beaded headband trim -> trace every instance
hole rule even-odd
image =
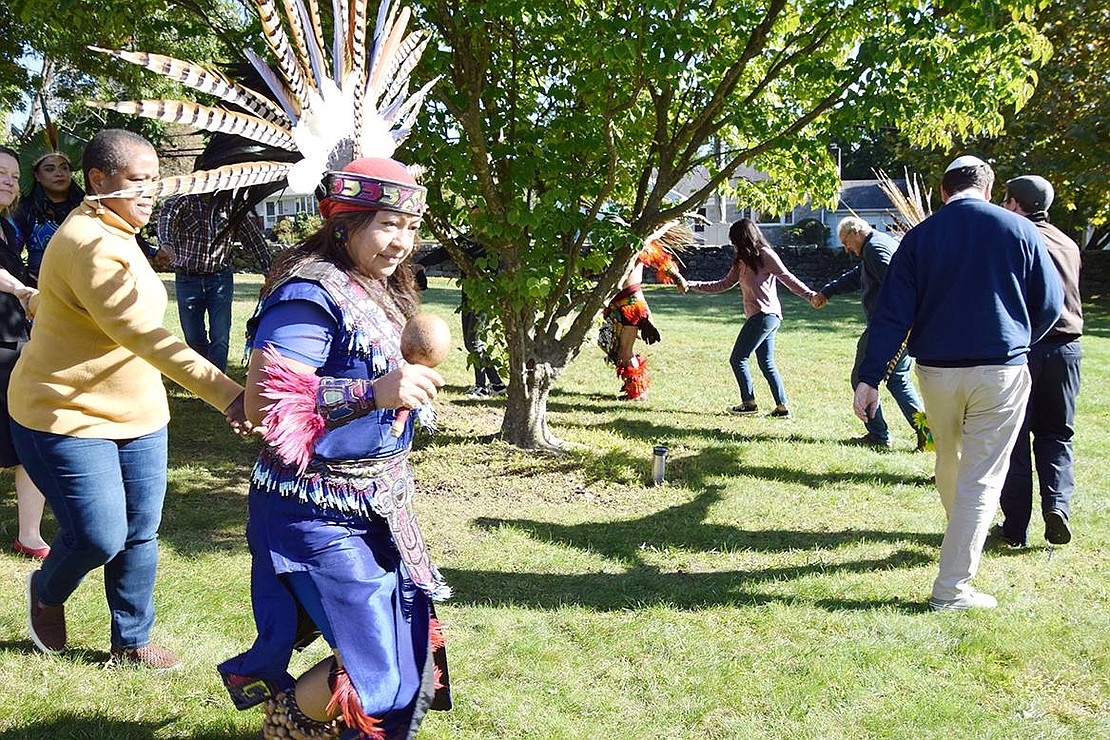
[[[397,182],[348,172],[337,171],[328,173],[325,180],[326,198],[336,201],[362,206],[371,209],[390,210],[417,216],[423,215],[426,204],[427,188],[422,186]]]

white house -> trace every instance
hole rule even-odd
[[[755,221],[772,244],[782,244],[783,228],[810,218],[816,219],[829,228],[829,239],[825,246],[840,248],[835,233],[839,220],[854,214],[864,219],[877,230],[887,232],[894,221],[894,206],[880,188],[877,180],[844,180],[842,184],[836,207],[832,209],[824,207],[813,208],[810,204],[801,205],[784,214],[764,213],[744,205],[731,196],[715,192],[698,212],[711,222],[695,226],[696,232],[704,244],[728,244],[728,229],[734,221],[747,217]],[[707,180],[707,171],[699,168],[685,178],[674,188],[676,197],[697,191]],[[752,181],[765,180],[767,175],[748,168],[741,168],[735,175]],[[904,188],[906,182],[897,179],[897,184]]]
[[[318,205],[314,194],[302,195],[292,194],[284,189],[268,197],[256,206],[256,212],[262,219],[262,229],[267,230],[272,229],[282,217],[292,217],[300,213],[307,213],[311,215],[318,215]]]

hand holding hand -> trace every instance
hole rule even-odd
[[[34,319],[34,313],[30,306],[31,300],[39,292],[36,288],[25,287],[16,292],[16,296],[20,303],[28,319]]]
[[[171,268],[176,257],[175,252],[171,246],[165,244],[159,246],[158,250],[152,259],[152,263],[155,269],[160,270],[165,270]]]
[[[818,292],[808,300],[814,309],[822,309],[828,304],[828,298],[823,293]]]
[[[244,393],[240,393],[232,403],[224,410],[225,416],[234,433],[241,437],[246,438],[255,432],[262,433],[263,427],[256,427],[247,419],[244,402]]]
[[[879,400],[878,389],[862,382],[856,387],[853,406],[856,416],[866,423],[873,417],[878,406]]]
[[[418,408],[436,397],[439,389],[446,383],[441,375],[433,369],[425,366],[410,363],[401,366],[395,370],[373,381],[375,405],[379,408]]]

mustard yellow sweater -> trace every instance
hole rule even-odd
[[[156,431],[168,423],[169,413],[162,373],[223,412],[243,389],[162,326],[168,296],[160,279],[149,265],[135,239],[136,230],[111,211],[86,199],[63,223],[46,249],[40,272],[40,289],[31,336],[12,373],[8,395],[11,418],[33,430],[86,438],[129,439]]]

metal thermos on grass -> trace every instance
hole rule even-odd
[[[654,485],[661,485],[665,483],[665,475],[668,450],[666,446],[659,445],[654,447],[653,455],[652,474]]]

